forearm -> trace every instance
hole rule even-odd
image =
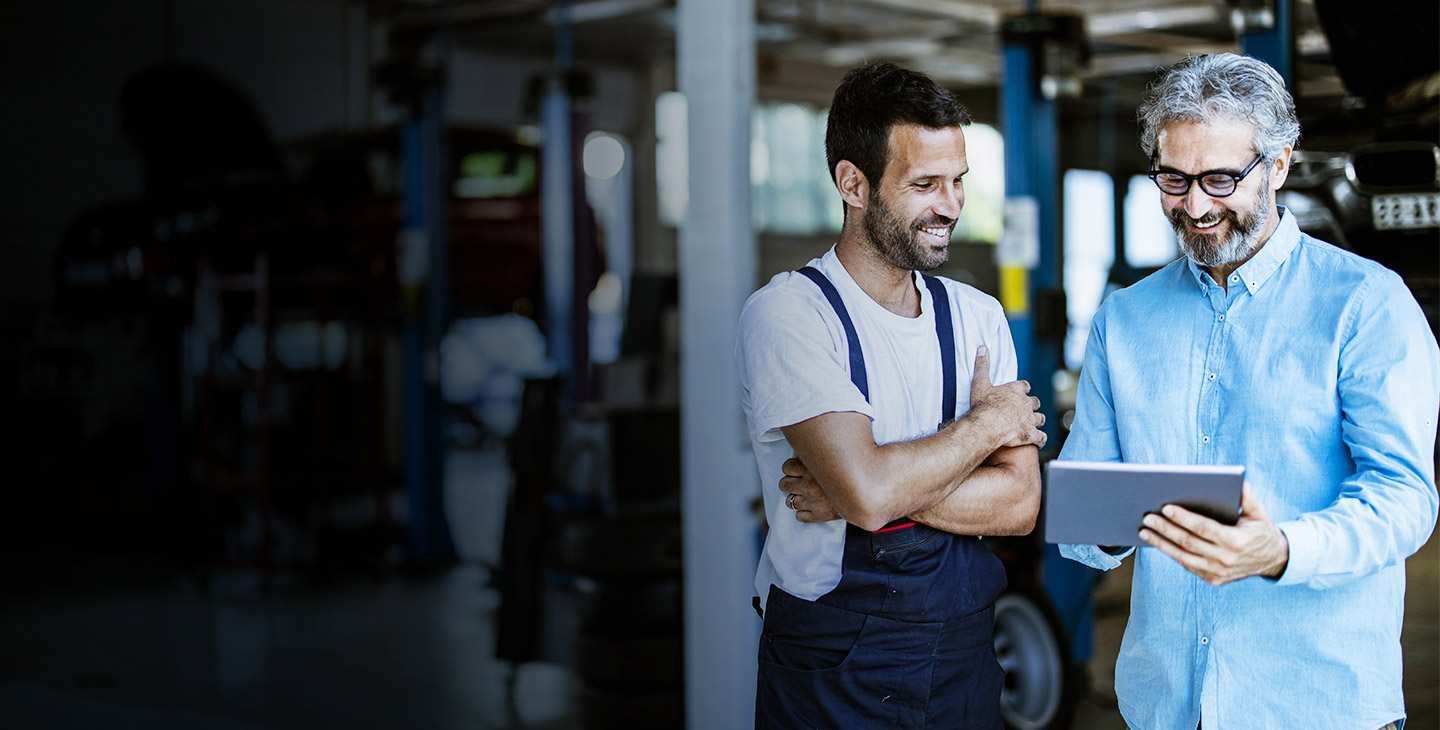
[[[877,530],[895,519],[926,511],[951,495],[1004,441],[1005,433],[985,417],[966,415],[935,434],[915,440],[879,445],[855,437],[854,429],[863,428],[868,436],[869,420],[857,414],[829,414],[782,429],[798,456],[812,471],[835,510],[843,519],[864,529]]]
[[[1038,449],[1032,446],[1001,449],[976,468],[946,497],[931,507],[910,515],[916,521],[950,533],[966,535],[992,536],[1029,534],[1034,528],[1040,505],[1040,474],[1038,462]]]

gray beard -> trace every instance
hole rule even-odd
[[[1244,261],[1256,251],[1260,244],[1259,236],[1266,224],[1271,207],[1271,198],[1267,176],[1255,208],[1243,215],[1227,208],[1216,215],[1227,222],[1228,232],[1223,240],[1217,242],[1215,235],[1192,233],[1186,225],[1193,220],[1180,207],[1172,210],[1169,219],[1183,253],[1198,265],[1206,267],[1216,267]]]

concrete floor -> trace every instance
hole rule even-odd
[[[511,709],[504,700],[508,665],[493,660],[495,595],[484,588],[485,570],[468,564],[425,576],[349,577],[318,586],[308,580],[278,580],[268,592],[248,573],[221,575],[206,584],[160,564],[111,559],[70,564],[45,571],[44,579],[12,583],[0,605],[0,698],[5,728],[58,730],[112,728],[252,730],[302,728],[529,728],[567,730],[579,728],[576,680],[558,664],[525,664],[517,676],[517,704]],[[1408,563],[1409,584],[1404,640],[1409,730],[1440,729],[1440,545],[1434,539]],[[1074,728],[1085,730],[1124,729],[1114,705],[1113,670],[1128,603],[1128,568],[1109,575],[1097,595],[1096,653],[1089,666],[1094,687],[1079,707]]]
[[[570,673],[557,665],[533,664],[520,668],[514,716],[504,700],[509,665],[493,660],[495,597],[483,588],[485,572],[469,565],[422,577],[347,578],[320,588],[306,581],[278,579],[267,591],[249,574],[220,575],[206,584],[158,566],[114,560],[68,566],[43,586],[26,586],[0,604],[0,707],[6,708],[3,727],[20,729],[125,728],[251,730],[301,728],[505,728],[513,725],[556,730],[574,726],[570,699],[576,692]]]

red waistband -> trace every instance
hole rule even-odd
[[[887,526],[879,530],[873,531],[872,534],[879,534],[896,530],[903,529],[915,526],[916,522],[909,522],[905,523]]]

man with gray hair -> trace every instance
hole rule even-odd
[[[1171,504],[1144,519],[1140,550],[1062,545],[1065,556],[1108,571],[1136,552],[1131,612],[1117,665],[1116,692],[1125,722],[1138,729],[1288,728],[1365,730],[1403,723],[1401,632],[1406,559],[1429,538],[1438,514],[1433,458],[1440,399],[1440,351],[1414,298],[1396,273],[1304,234],[1274,197],[1288,174],[1299,127],[1291,97],[1275,70],[1253,57],[1221,54],[1189,57],[1159,78],[1139,110],[1143,148],[1184,256],[1133,286],[1110,295],[1095,317],[1081,373],[1075,421],[1060,459],[1204,465],[1239,464],[1247,469],[1239,522],[1231,527]]]

